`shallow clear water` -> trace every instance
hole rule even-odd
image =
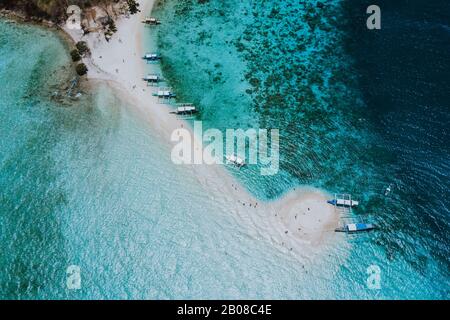
[[[345,32],[319,30],[310,34],[309,26],[282,13],[284,24],[263,24],[277,17],[269,1],[257,2],[212,1],[202,4],[185,0],[181,6],[166,0],[166,6],[157,12],[168,23],[161,26],[157,40],[164,55],[163,72],[183,99],[199,103],[206,127],[230,128],[253,126],[285,128],[282,170],[281,175],[263,179],[255,169],[233,173],[259,198],[274,198],[296,185],[310,184],[334,191],[350,191],[366,203],[357,213],[369,212],[383,230],[360,237],[348,237],[349,248],[337,247],[316,264],[304,268],[289,255],[276,251],[269,243],[257,238],[227,211],[226,204],[215,202],[193,177],[171,164],[169,146],[160,145],[157,134],[107,87],[101,85],[86,93],[79,101],[62,103],[51,97],[73,74],[65,68],[70,59],[62,42],[55,34],[35,27],[0,23],[0,111],[2,123],[0,149],[0,236],[2,247],[0,258],[0,294],[2,298],[378,298],[448,298],[448,245],[447,232],[448,205],[436,196],[448,194],[446,161],[440,157],[442,180],[430,178],[431,165],[421,170],[428,179],[413,179],[410,173],[400,174],[390,169],[396,157],[383,146],[378,127],[368,115],[370,105],[356,78],[352,56],[340,45],[346,38]],[[304,41],[301,53],[288,63],[274,47],[290,51],[291,41],[278,28],[293,27]],[[66,268],[73,264],[81,266],[82,290],[66,290]],[[368,290],[366,268],[374,264],[381,267],[381,290]],[[319,29],[330,27],[342,8],[336,4],[330,8]],[[416,188],[427,188],[429,197],[435,195],[432,205],[417,200]],[[285,70],[291,63],[310,66],[299,76]],[[279,10],[305,12],[297,4],[281,1]],[[380,196],[387,183],[396,183],[393,195],[387,198]],[[157,35],[149,29],[147,46],[151,46]],[[443,224],[440,233],[435,233],[428,223]],[[245,79],[250,69],[259,80]],[[312,83],[318,85],[315,92],[309,92]],[[411,231],[413,221],[422,227]],[[273,73],[273,86],[266,82]],[[276,92],[283,92],[284,99],[277,98]],[[388,149],[404,150],[392,144]],[[411,154],[411,163],[420,163]],[[392,226],[402,226],[398,233]]]
[[[0,208],[2,249],[0,259],[1,298],[143,298],[147,299],[184,298],[258,298],[333,297],[333,289],[327,285],[337,267],[330,260],[328,269],[303,267],[293,258],[274,249],[272,245],[256,237],[234,217],[223,203],[218,203],[200,186],[195,178],[170,162],[170,147],[158,144],[158,136],[106,87],[100,86],[73,103],[62,104],[51,97],[60,86],[49,83],[48,73],[58,70],[62,80],[71,78],[70,71],[61,69],[69,60],[60,39],[51,32],[28,26],[17,26],[1,23],[3,65],[0,73],[2,96],[1,108],[3,137],[1,150],[0,185],[1,191]],[[66,270],[69,265],[81,266],[81,291],[66,290]],[[321,278],[317,285],[303,285]],[[43,40],[37,43],[32,40],[42,35]],[[27,55],[26,64],[20,61]]]

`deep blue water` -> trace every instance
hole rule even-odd
[[[354,68],[359,76],[358,88],[362,92],[371,129],[377,135],[376,146],[382,158],[383,173],[394,184],[394,197],[388,204],[389,229],[377,239],[385,245],[389,256],[406,251],[405,258],[419,269],[426,270],[427,256],[437,261],[449,280],[450,232],[450,134],[449,130],[450,118],[450,28],[450,3],[446,1],[376,1],[382,11],[382,29],[370,32],[364,28],[364,8],[370,5],[370,1],[347,1],[345,7],[348,13],[348,29],[347,49],[355,61]],[[402,241],[395,240],[398,229],[410,236]],[[448,294],[448,280],[444,286]]]

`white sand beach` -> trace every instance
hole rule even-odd
[[[339,239],[333,231],[338,224],[338,215],[326,201],[330,196],[322,191],[311,188],[296,188],[277,201],[269,202],[260,201],[250,194],[223,166],[213,165],[186,165],[186,170],[191,172],[208,195],[238,219],[249,231],[249,236],[262,241],[268,241],[281,250],[299,256],[318,249]],[[82,37],[76,32],[66,30],[75,41],[82,40],[87,42],[91,50],[91,57],[85,60],[89,70],[88,77],[91,81],[106,81],[118,91],[121,97],[135,108],[149,124],[163,142],[173,146],[170,138],[173,131],[179,128],[191,128],[188,123],[169,114],[170,108],[166,105],[158,103],[157,98],[152,96],[155,88],[149,87],[141,80],[152,66],[147,65],[141,58],[144,54],[143,39],[144,26],[140,20],[149,15],[154,4],[155,0],[139,0],[141,13],[127,17],[120,17],[116,23],[118,32],[114,34],[108,43],[102,34],[92,33]]]

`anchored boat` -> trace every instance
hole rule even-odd
[[[334,199],[327,201],[330,204],[332,204],[342,220],[340,223],[340,227],[336,228],[334,232],[353,233],[357,233],[369,231],[374,229],[377,227],[371,223],[365,223],[363,217],[353,215],[353,208],[359,205],[359,201],[352,200],[352,194],[334,194]]]
[[[145,81],[149,84],[155,84],[157,83],[162,79],[158,76],[160,75],[154,74],[150,74],[146,76],[142,79]]]
[[[161,88],[155,93],[153,93],[153,96],[157,97],[160,99],[171,99],[176,97],[176,94],[172,92],[170,88]]]
[[[352,200],[350,195],[346,195],[338,196],[340,195],[335,195],[335,198],[331,200],[328,200],[327,203],[328,203],[335,206],[350,207],[355,207],[359,205],[359,202],[354,200]]]
[[[367,223],[348,223],[350,224],[346,224],[342,227],[338,228],[335,229],[335,232],[342,232],[351,233],[364,232],[372,230],[376,228],[377,227],[373,224]]]
[[[153,17],[148,17],[143,20],[142,19],[142,23],[146,24],[147,25],[157,25],[161,24],[161,21]]]
[[[146,53],[143,57],[142,59],[146,60],[148,62],[161,60],[162,57],[159,54],[155,53]]]
[[[235,155],[228,155],[230,156],[226,156],[227,163],[229,163],[234,165],[239,168],[240,168],[246,165],[245,161],[239,157]]]
[[[181,104],[177,104],[177,108],[176,111],[170,112],[171,114],[184,115],[191,115],[197,113],[198,111],[194,105],[190,103],[179,103]]]

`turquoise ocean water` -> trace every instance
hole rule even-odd
[[[2,133],[0,179],[1,197],[0,202],[1,224],[0,289],[2,298],[129,298],[152,299],[189,298],[285,298],[325,296],[333,297],[333,291],[326,285],[336,268],[303,270],[296,260],[275,250],[271,245],[252,238],[227,210],[210,199],[194,178],[170,162],[170,147],[158,144],[159,137],[105,86],[99,86],[78,101],[62,103],[52,98],[53,93],[60,88],[58,82],[73,78],[64,67],[69,61],[65,46],[55,34],[32,26],[13,25],[1,22],[1,95]],[[81,269],[82,289],[74,292],[66,288],[66,270],[69,265],[78,265]],[[322,279],[321,286],[307,286],[308,290],[302,290],[305,282],[317,278]]]
[[[423,233],[392,232],[387,226],[409,219],[399,190],[390,198],[380,197],[383,187],[394,180],[383,169],[383,153],[362,146],[373,145],[377,138],[364,111],[366,107],[362,93],[355,89],[357,84],[349,57],[340,45],[346,35],[333,28],[336,18],[343,14],[338,3],[327,7],[319,20],[316,5],[308,9],[284,0],[275,8],[273,2],[203,1],[167,1],[156,12],[165,22],[158,31],[148,30],[148,48],[157,43],[164,57],[163,72],[182,99],[198,103],[202,109],[201,118],[208,128],[282,127],[282,173],[273,177],[260,177],[256,168],[234,173],[251,192],[260,198],[275,198],[297,185],[309,184],[333,191],[350,191],[364,201],[361,211],[371,211],[370,217],[384,227],[376,233],[347,239],[351,249],[336,248],[317,265],[303,269],[295,259],[250,236],[226,210],[211,199],[194,178],[170,163],[170,147],[159,144],[158,135],[106,86],[100,84],[76,101],[60,101],[51,95],[74,76],[67,67],[69,60],[67,50],[59,37],[52,32],[35,27],[0,22],[0,111],[1,115],[0,172],[0,237],[2,245],[0,259],[0,297],[5,298],[140,298],[148,299],[203,298],[448,298],[448,277],[446,261],[433,255],[433,241]],[[73,264],[81,267],[82,290],[74,291],[66,289],[66,268]],[[381,290],[370,290],[366,284],[366,268],[377,264],[381,270]],[[298,14],[309,20],[289,18]],[[282,20],[274,25],[270,19]]]
[[[383,28],[378,32],[367,32],[365,12],[371,1],[201,1],[159,1],[155,14],[164,22],[158,30],[149,30],[149,38],[155,38],[163,56],[163,70],[182,99],[195,102],[203,109],[200,118],[206,127],[224,128],[280,128],[281,173],[270,178],[259,175],[257,168],[234,173],[255,194],[262,198],[276,198],[296,185],[312,185],[333,192],[348,192],[363,203],[354,213],[378,224],[381,230],[369,236],[348,239],[354,246],[349,266],[343,266],[343,273],[352,278],[373,263],[380,266],[384,275],[393,276],[395,269],[403,270],[390,285],[404,287],[404,291],[396,297],[448,297],[449,281],[449,164],[448,122],[449,118],[448,91],[450,80],[444,71],[450,66],[445,58],[448,48],[448,9],[448,3],[439,1],[428,5],[418,1],[382,2]],[[419,290],[412,289],[422,281],[429,282],[427,288]],[[383,193],[389,185],[393,191],[387,196]]]

